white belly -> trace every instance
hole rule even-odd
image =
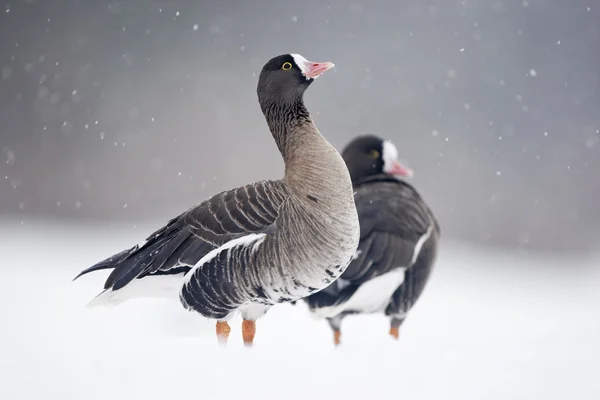
[[[344,303],[329,307],[325,307],[314,311],[318,316],[331,318],[345,311],[353,311],[363,313],[374,313],[382,311],[388,304],[393,293],[404,281],[405,268],[398,268],[378,277],[370,280],[360,286],[351,298]]]

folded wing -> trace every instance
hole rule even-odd
[[[132,280],[152,275],[163,275],[186,272],[190,270],[198,261],[212,250],[219,247],[232,240],[249,234],[266,232],[273,229],[278,215],[279,208],[288,196],[287,186],[281,181],[261,181],[223,192],[212,197],[172,219],[164,226],[149,236],[145,242],[118,253],[81,272],[76,278],[91,272],[103,269],[114,269],[105,282],[104,289],[116,291],[129,284]]]

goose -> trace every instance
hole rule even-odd
[[[329,285],[345,270],[357,248],[359,239],[359,225],[350,174],[341,155],[318,130],[304,103],[303,97],[306,90],[320,75],[334,67],[332,62],[312,62],[298,54],[283,54],[270,59],[260,71],[257,88],[258,102],[285,165],[283,179],[259,181],[216,194],[170,220],[140,244],[126,249],[82,271],[75,279],[94,271],[112,269],[105,282],[103,291],[90,302],[89,306],[115,306],[131,298],[148,297],[164,297],[178,299],[184,308],[216,322],[216,335],[219,343],[225,345],[231,329],[228,322],[236,315],[241,315],[243,343],[248,347],[253,346],[257,321],[274,305],[298,300]]]
[[[341,343],[341,322],[347,315],[383,313],[390,318],[390,335],[397,340],[399,336],[399,328],[422,293],[436,261],[441,230],[435,216],[414,187],[406,181],[413,177],[413,171],[403,166],[398,160],[398,150],[392,142],[373,135],[363,135],[355,138],[343,149],[342,154],[350,172],[355,192],[355,198],[360,224],[360,243],[351,263],[337,280],[326,288],[303,299],[307,304],[310,312],[317,318],[325,318],[333,331],[335,346]]]

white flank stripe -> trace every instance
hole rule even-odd
[[[264,240],[267,234],[263,233],[258,234],[251,234],[232,240],[213,250],[208,253],[196,263],[193,267],[185,276],[181,284],[181,288],[191,280],[191,278],[197,269],[201,267],[215,257],[222,251],[230,249],[236,246],[248,246],[253,243],[252,251],[256,251],[258,247]]]
[[[411,265],[415,263],[424,244],[430,237],[432,233],[434,227],[433,223],[432,225],[430,225],[425,234],[420,237],[415,246],[413,254],[412,261]]]

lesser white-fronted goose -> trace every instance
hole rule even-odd
[[[310,311],[318,316],[326,318],[334,333],[334,344],[339,345],[341,336],[341,324],[344,317],[351,314],[382,312],[390,318],[390,334],[397,339],[400,326],[424,289],[436,260],[440,230],[439,225],[434,215],[417,191],[406,179],[412,177],[412,170],[404,167],[397,159],[398,151],[394,144],[376,136],[366,135],[355,138],[341,153],[351,174],[355,192],[355,198],[360,224],[360,242],[354,259],[341,276],[328,287],[304,299],[308,303]]]
[[[230,330],[227,321],[238,312],[243,316],[242,330],[244,343],[251,346],[255,332],[255,321],[274,305],[300,299],[327,286],[344,271],[356,250],[359,239],[359,226],[350,175],[341,154],[320,134],[303,102],[304,92],[317,77],[334,66],[330,62],[319,63],[311,62],[297,54],[285,54],[273,58],[264,65],[259,77],[257,91],[259,104],[285,164],[285,172],[282,180],[261,181],[217,194],[172,219],[163,227],[149,236],[145,242],[114,255],[83,271],[77,277],[96,270],[112,269],[101,294],[92,301],[92,305],[117,304],[130,298],[144,296],[178,296],[184,307],[216,321],[217,338],[225,343]]]

